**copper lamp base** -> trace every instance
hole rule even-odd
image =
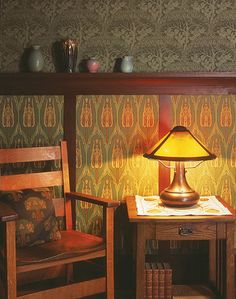
[[[181,207],[179,208],[185,207],[189,207],[194,205],[197,204],[197,203],[199,199],[199,194],[196,192],[186,192],[182,193],[174,192],[170,192],[166,189],[160,194],[160,198],[163,203],[164,204],[168,206]]]
[[[179,208],[185,207],[189,207],[195,205],[198,201],[200,197],[198,193],[191,188],[186,181],[184,164],[181,162],[176,162],[176,165],[174,177],[172,183],[164,190],[160,193],[160,198],[163,203],[164,204],[168,206],[181,207]]]

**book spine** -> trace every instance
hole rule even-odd
[[[146,299],[152,299],[152,269],[150,264],[146,262],[145,269],[146,275],[145,273],[146,279]]]
[[[165,271],[161,263],[158,263],[159,279],[158,289],[159,289],[158,295],[159,295],[158,299],[165,299]]]
[[[159,289],[159,271],[156,263],[152,263],[152,272],[153,270],[152,277],[152,298],[155,299],[159,299],[159,293],[158,295]]]
[[[147,274],[146,267],[145,265],[144,276],[144,299],[148,298],[147,297],[146,287],[147,283]]]
[[[165,271],[165,299],[172,299],[172,270],[171,268],[167,268],[163,271]]]

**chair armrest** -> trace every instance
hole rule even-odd
[[[0,222],[14,221],[15,220],[18,218],[18,215],[11,207],[4,203],[0,201]]]
[[[79,200],[84,201],[95,204],[100,205],[104,207],[110,208],[115,208],[119,206],[120,204],[120,202],[119,201],[115,201],[94,196],[81,193],[75,192],[65,193],[66,198],[72,199],[75,200]]]

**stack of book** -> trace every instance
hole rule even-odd
[[[153,262],[151,263],[145,263],[145,294],[144,298],[149,299],[171,299],[172,297],[172,269],[169,264],[170,263]]]

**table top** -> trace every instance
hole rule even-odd
[[[129,196],[125,198],[126,201],[129,220],[131,222],[159,222],[157,223],[166,222],[190,222],[188,221],[195,222],[232,222],[236,221],[236,217],[235,210],[228,204],[219,196],[215,197],[233,214],[231,215],[198,216],[194,216],[190,215],[186,216],[143,216],[137,215],[137,211],[136,207],[135,196]]]

